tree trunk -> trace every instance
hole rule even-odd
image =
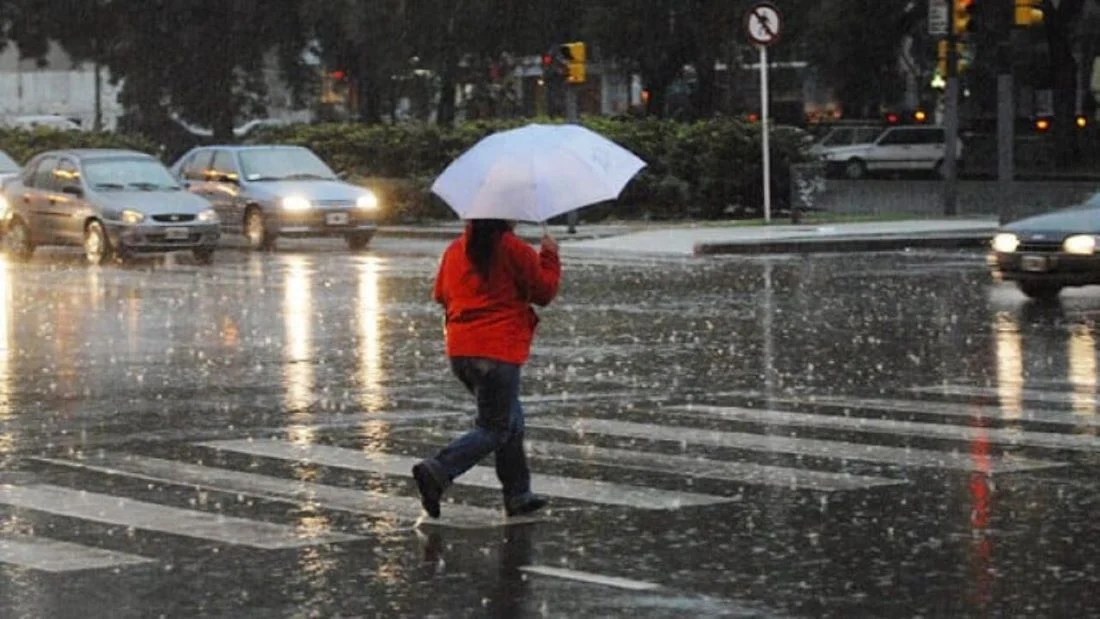
[[[1056,151],[1056,163],[1061,166],[1071,163],[1076,157],[1075,122],[1078,66],[1073,54],[1073,42],[1071,38],[1071,26],[1079,17],[1083,7],[1083,0],[1062,0],[1057,9],[1050,6],[1044,8],[1044,22],[1048,45],[1054,110],[1054,132]]]
[[[223,97],[223,101],[219,102],[212,128],[214,140],[219,143],[231,143],[235,141],[234,128],[234,112],[233,107],[227,97]]]

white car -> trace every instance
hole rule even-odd
[[[942,174],[942,165],[946,150],[944,128],[936,126],[901,126],[885,129],[872,143],[826,148],[822,150],[822,156],[831,172],[838,172],[850,179],[858,179],[875,172],[932,172],[938,176]],[[963,147],[959,140],[956,150],[957,161],[961,164]]]
[[[51,114],[46,115],[28,115],[12,117],[6,121],[6,125],[13,128],[31,130],[41,127],[64,131],[80,131],[82,126],[70,119],[59,115]]]

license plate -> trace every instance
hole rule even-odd
[[[1020,266],[1023,271],[1034,272],[1046,272],[1049,268],[1049,262],[1047,256],[1035,255],[1022,255],[1020,261]]]
[[[349,222],[348,213],[328,213],[326,216],[326,225],[347,225]]]
[[[185,240],[189,238],[190,234],[189,228],[185,227],[174,227],[165,229],[165,238],[169,240]]]

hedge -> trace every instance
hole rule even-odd
[[[581,215],[587,222],[602,219],[652,219],[723,218],[757,214],[762,203],[760,126],[732,118],[719,118],[689,123],[652,119],[588,117],[582,123],[639,155],[649,165],[630,182],[618,200],[586,208]],[[483,137],[494,132],[523,125],[529,120],[468,122],[452,128],[426,124],[376,125],[330,123],[291,125],[266,129],[248,140],[254,143],[296,144],[312,148],[335,169],[379,192],[386,207],[386,223],[453,218],[449,209],[429,191],[430,184],[447,164]],[[40,128],[32,131],[0,129],[0,148],[22,163],[41,150],[82,147],[124,148],[163,154],[149,138],[131,134],[68,132]],[[773,208],[780,212],[788,205],[790,164],[808,160],[809,135],[794,127],[776,127],[770,137]]]
[[[618,201],[586,208],[581,216],[586,220],[648,218],[656,219],[717,218],[756,214],[763,202],[760,126],[728,117],[690,123],[651,119],[615,119],[590,116],[581,123],[638,154],[649,165],[629,184]],[[390,223],[454,217],[447,208],[429,192],[431,182],[447,164],[483,137],[494,132],[521,126],[529,120],[471,122],[448,128],[424,124],[392,125],[330,124],[284,126],[266,130],[251,141],[306,145],[337,169],[377,189],[388,208]],[[810,139],[806,133],[793,127],[776,127],[770,139],[772,194],[777,212],[788,205],[790,164],[810,160],[806,152]]]

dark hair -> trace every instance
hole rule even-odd
[[[490,274],[490,269],[494,253],[502,234],[512,228],[511,223],[505,220],[497,219],[476,219],[470,221],[468,225],[468,238],[466,248],[466,255],[483,281],[488,281]]]

